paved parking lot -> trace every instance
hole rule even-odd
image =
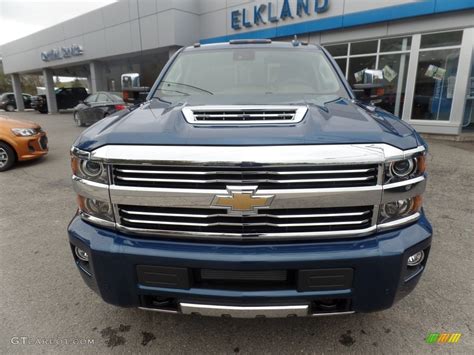
[[[1,113],[11,117],[37,121],[49,133],[50,154],[40,161],[24,163],[5,173],[0,173],[0,353],[48,352],[105,353],[119,352],[204,353],[421,353],[431,352],[473,353],[474,285],[474,226],[474,144],[431,141],[429,162],[430,178],[425,201],[427,213],[436,230],[427,270],[415,291],[391,309],[383,312],[328,318],[234,320],[169,315],[119,308],[106,304],[84,284],[73,264],[66,235],[66,227],[76,208],[70,181],[69,147],[82,129],[75,127],[70,114],[44,115],[33,113]],[[426,344],[424,338],[430,332],[462,332],[460,344]]]

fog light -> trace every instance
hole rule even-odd
[[[412,255],[408,258],[407,265],[411,267],[413,267],[419,265],[424,259],[424,251],[420,251]]]
[[[75,247],[75,253],[78,258],[83,261],[88,262],[89,260],[87,252],[77,247]]]

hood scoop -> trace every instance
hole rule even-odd
[[[226,105],[224,106],[188,106],[183,108],[182,112],[187,122],[194,125],[248,125],[281,124],[294,124],[302,121],[307,111],[307,107],[290,105],[285,106],[277,105]]]

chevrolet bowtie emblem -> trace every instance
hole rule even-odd
[[[236,214],[252,214],[257,213],[257,208],[269,207],[275,195],[255,195],[257,187],[240,188],[232,187],[227,187],[229,194],[227,195],[216,195],[212,203],[212,207],[228,207],[229,213]]]

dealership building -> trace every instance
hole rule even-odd
[[[18,107],[22,109],[20,76],[26,74],[38,74],[44,76],[49,112],[57,112],[53,76],[70,76],[87,77],[91,91],[121,91],[121,74],[128,73],[140,73],[141,86],[151,86],[168,59],[181,47],[198,43],[205,44],[228,41],[234,39],[268,39],[289,41],[296,35],[300,41],[322,45],[331,53],[351,84],[359,83],[363,70],[378,69],[384,72],[383,108],[395,114],[421,132],[456,135],[474,129],[474,0],[193,0],[120,0],[109,5],[6,44],[0,48],[5,73],[11,74]]]

